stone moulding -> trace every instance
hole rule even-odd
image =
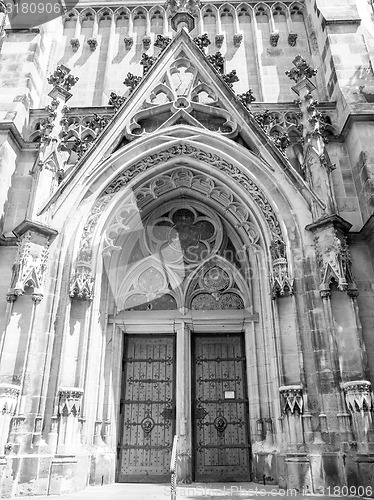
[[[303,399],[303,389],[301,385],[289,385],[287,386],[283,386],[279,387],[279,392],[282,400],[282,404],[283,412],[286,413],[294,414],[296,410],[301,414],[303,413],[303,408],[304,404]]]
[[[283,240],[280,224],[275,212],[268,200],[258,186],[237,167],[215,154],[201,150],[187,144],[180,144],[145,157],[138,161],[122,172],[109,184],[101,194],[93,206],[86,222],[81,239],[78,255],[83,251],[87,254],[85,260],[85,265],[90,266],[92,258],[92,252],[91,250],[94,231],[100,217],[115,195],[119,191],[140,174],[170,159],[180,157],[194,159],[213,166],[217,169],[226,174],[232,179],[236,181],[245,189],[264,215],[273,238]]]
[[[351,413],[360,412],[371,412],[373,409],[373,398],[372,387],[370,382],[365,380],[359,380],[353,381],[340,383],[345,394],[345,398],[347,406]]]

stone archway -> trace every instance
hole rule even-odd
[[[193,474],[194,435],[192,429],[192,408],[191,347],[195,336],[217,334],[216,325],[221,333],[244,337],[249,427],[249,439],[252,444],[265,439],[272,444],[275,434],[280,435],[279,420],[281,413],[279,397],[280,373],[275,363],[277,347],[274,340],[274,314],[270,291],[273,282],[283,292],[292,285],[287,266],[289,243],[274,206],[251,177],[246,167],[239,168],[225,159],[207,152],[203,146],[196,147],[181,141],[156,153],[147,155],[111,176],[92,204],[83,229],[76,255],[70,291],[74,306],[69,314],[71,324],[75,324],[84,316],[84,331],[90,348],[85,358],[86,380],[97,380],[96,394],[88,387],[81,396],[84,410],[94,421],[93,442],[100,444],[102,438],[111,450],[111,457],[120,440],[123,424],[121,413],[121,368],[126,347],[125,337],[148,334],[174,336],[176,344],[176,432],[179,436],[180,480],[190,480]],[[181,277],[173,264],[165,274],[165,266],[154,258],[154,249],[141,257],[149,262],[136,262],[139,268],[119,270],[124,247],[131,246],[128,258],[135,247],[137,228],[144,230],[144,221],[159,217],[173,224],[178,203],[185,203],[184,209],[193,208],[191,217],[216,218],[225,230],[226,247],[221,245],[207,260],[208,267],[218,269],[222,276],[236,268],[235,262],[225,262],[223,253],[229,249],[242,256],[249,273],[239,267],[236,283],[228,276],[228,289],[204,290],[204,266],[201,266],[202,276],[184,276],[188,285],[183,291],[180,286]],[[173,307],[166,308],[158,302],[157,289],[153,298],[130,305],[125,301],[136,293],[140,274],[149,271],[149,263],[162,283],[161,291],[171,286],[171,293],[161,293],[162,297],[172,296]],[[223,309],[228,291],[235,296],[239,308]],[[78,303],[82,296],[93,301],[86,312]],[[131,283],[132,291],[121,285],[126,277]],[[209,293],[210,309],[200,297]],[[280,269],[279,279],[272,281],[274,269]],[[213,292],[222,301],[215,310],[211,306],[217,302]],[[194,306],[195,296],[203,304],[200,309]],[[274,456],[275,449],[271,447],[266,452]],[[277,268],[272,266],[271,257],[277,261]],[[145,310],[135,310],[146,303]],[[142,294],[150,290],[143,285]],[[257,453],[256,446],[252,446],[252,454]],[[94,344],[101,358],[94,353]],[[271,256],[269,248],[275,242]],[[292,348],[297,352],[296,340]],[[263,476],[260,468],[256,476]]]

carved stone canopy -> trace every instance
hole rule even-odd
[[[305,59],[301,55],[297,55],[293,61],[294,67],[287,71],[286,70],[286,75],[297,83],[305,79],[309,79],[316,75],[317,71],[309,65]]]
[[[345,394],[345,398],[346,402],[348,408],[351,413],[360,412],[371,412],[373,409],[373,397],[371,383],[365,380],[359,380],[355,381],[345,382],[341,384],[341,386]]]
[[[283,412],[287,414],[287,413],[294,414],[297,412],[301,414],[303,411],[303,390],[301,385],[290,385],[286,386],[281,386],[279,389],[280,395],[282,400]]]
[[[59,389],[59,414],[63,416],[68,416],[72,413],[75,417],[80,414],[81,401],[84,391],[83,389],[75,387],[63,387]]]

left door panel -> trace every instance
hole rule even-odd
[[[166,482],[170,480],[170,461],[175,425],[175,336],[145,335],[125,335],[125,345],[121,412],[122,428],[119,449],[118,482]]]

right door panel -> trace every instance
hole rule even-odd
[[[194,339],[193,414],[195,462],[195,481],[248,481],[250,477],[250,448],[248,436],[248,402],[246,392],[244,344],[242,334],[223,335],[196,335]]]

